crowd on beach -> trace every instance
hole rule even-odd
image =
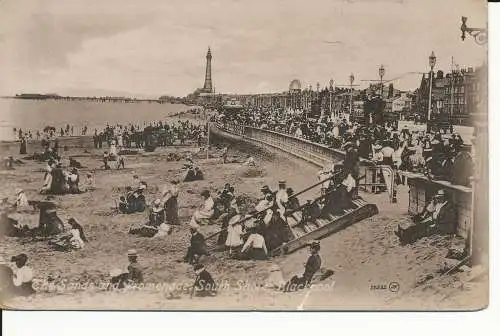
[[[193,214],[188,224],[191,233],[190,244],[186,248],[186,254],[182,261],[192,265],[197,276],[195,287],[212,278],[200,261],[205,256],[210,254],[213,249],[208,247],[209,239],[216,239],[216,245],[228,251],[230,257],[241,260],[266,260],[271,256],[272,251],[291,239],[292,235],[287,220],[290,216],[308,218],[305,211],[296,211],[300,205],[291,188],[286,188],[286,181],[280,181],[278,189],[274,192],[267,186],[261,189],[262,197],[247,214],[242,214],[239,208],[242,203],[235,194],[235,188],[228,183],[214,194],[207,190],[201,192],[201,205]],[[73,217],[66,223],[58,216],[55,204],[51,200],[52,195],[79,194],[83,192],[92,192],[95,188],[94,176],[92,172],[87,173],[85,182],[81,183],[78,168],[74,166],[79,163],[73,159],[66,168],[58,154],[59,146],[57,141],[44,141],[45,151],[38,159],[46,164],[42,187],[39,193],[48,196],[46,201],[30,201],[22,189],[16,190],[16,200],[11,204],[5,197],[2,202],[2,234],[10,236],[25,237],[44,237],[55,250],[68,251],[84,248],[87,242],[84,227]],[[139,179],[138,175],[134,175],[134,186],[128,186],[124,194],[117,203],[117,211],[125,215],[138,212],[147,212],[145,223],[130,228],[129,233],[139,235],[146,238],[154,238],[172,234],[172,228],[181,225],[178,212],[179,183],[189,182],[189,171],[196,171],[193,158],[187,158],[183,168],[186,172],[182,181],[174,179],[164,188],[158,198],[151,200],[146,200],[147,183]],[[146,126],[143,130],[155,132],[169,131],[175,141],[197,143],[201,134],[206,131],[203,126],[196,125],[187,121],[180,121],[172,125],[156,122]],[[9,266],[12,271],[13,285],[19,295],[29,295],[34,292],[27,289],[33,278],[33,272],[28,265],[28,255],[23,254],[12,257]],[[129,284],[144,281],[143,270],[137,261],[137,252],[132,249],[127,253],[130,263],[126,272],[111,271],[111,283],[121,288]],[[127,148],[127,142],[119,139],[125,132],[137,132],[137,126],[105,126],[103,133],[109,148],[108,159],[122,148]],[[310,243],[311,255],[303,275],[292,278],[287,287],[308,284],[316,272],[320,270],[319,242]],[[35,210],[40,210],[39,227],[33,228],[27,225],[23,213]],[[211,237],[205,237],[200,229],[203,225],[215,225],[220,229]],[[241,165],[250,168],[255,167],[255,159],[249,155]],[[221,151],[221,165],[227,162],[227,147]],[[195,293],[213,295],[214,291],[205,292],[203,288]],[[22,283],[23,291],[17,284]]]
[[[359,122],[338,118],[324,117],[316,119],[308,118],[306,113],[292,110],[260,108],[249,108],[237,113],[223,113],[218,116],[218,122],[229,125],[244,125],[285,134],[337,149],[344,150],[346,145],[353,145],[360,157],[378,164],[389,165],[399,171],[423,173],[437,179],[444,180],[453,180],[454,183],[469,186],[468,174],[472,168],[472,161],[469,153],[465,153],[464,142],[460,134],[453,132],[453,127],[446,129],[437,129],[428,131],[416,130],[410,130],[406,124],[401,130],[394,122],[366,125]],[[463,173],[453,174],[453,165],[456,160],[461,162]]]
[[[117,124],[112,126],[107,125],[102,131],[94,130],[93,140],[95,148],[102,148],[103,144],[112,140],[116,141],[117,146],[124,148],[131,148],[133,142],[136,148],[144,148],[152,146],[164,146],[171,145],[178,140],[181,145],[185,144],[187,140],[194,141],[201,147],[206,136],[207,130],[205,125],[194,123],[188,120],[179,120],[176,122],[168,122],[156,121],[148,124],[144,123],[143,126],[130,124],[126,125]]]
[[[115,209],[122,215],[147,212],[144,223],[130,228],[128,233],[141,236],[147,239],[172,235],[174,227],[189,226],[190,238],[184,258],[178,261],[191,264],[196,275],[192,291],[197,295],[216,295],[215,281],[203,263],[204,258],[221,249],[231,258],[239,260],[267,260],[286,243],[295,238],[292,228],[303,227],[304,231],[308,224],[322,218],[327,220],[331,215],[342,216],[348,210],[357,207],[351,201],[357,197],[357,182],[360,159],[370,160],[399,169],[415,170],[424,167],[436,174],[435,166],[443,166],[443,160],[451,160],[459,154],[463,143],[458,135],[435,132],[423,134],[406,129],[400,130],[388,125],[364,125],[325,118],[313,121],[291,112],[278,111],[274,114],[262,109],[230,115],[219,114],[218,123],[246,125],[288,134],[344,150],[346,155],[343,162],[325,166],[311,182],[320,185],[321,191],[316,197],[301,204],[294,190],[282,179],[274,192],[268,185],[261,188],[261,197],[244,212],[235,187],[228,183],[214,192],[205,189],[200,194],[200,204],[187,223],[181,223],[178,212],[179,183],[189,183],[190,179],[173,179],[152,199],[146,199],[147,183],[134,174],[133,185],[127,186]],[[70,251],[84,248],[87,242],[84,227],[73,217],[66,224],[58,217],[55,204],[50,201],[29,201],[22,189],[18,189],[13,204],[3,198],[1,222],[3,234],[20,237],[45,237],[56,250]],[[172,144],[173,140],[198,142],[206,127],[180,121],[175,124],[156,122],[141,128],[131,125],[106,126],[102,132],[110,150],[105,152],[105,163],[118,160],[120,149],[131,145],[131,134],[142,132],[153,134],[155,143]],[[44,183],[40,193],[48,196],[92,192],[95,187],[92,172],[88,176],[82,188],[77,167],[63,166],[56,151],[49,140],[46,155],[40,158],[46,165]],[[448,234],[453,231],[453,209],[442,191],[417,219],[417,229],[398,228],[397,237],[422,236],[437,233]],[[3,276],[12,279],[10,289],[22,295],[32,295],[33,270],[27,266],[29,256],[21,254],[12,257],[8,269],[2,268]],[[288,282],[274,280],[275,287],[287,291],[308,287],[321,268],[320,242],[309,242],[310,254],[302,274],[292,277]],[[120,288],[144,282],[144,269],[139,262],[137,250],[132,249],[127,252],[129,264],[126,270],[111,270],[109,284]],[[40,210],[39,227],[31,228],[24,223],[23,211]],[[201,227],[214,226],[218,228],[214,234],[205,236]],[[193,159],[188,157],[184,169],[195,171]],[[157,140],[158,134],[163,132],[172,138],[164,142]],[[256,161],[249,156],[242,166],[253,167]],[[135,142],[137,148],[149,146],[151,139],[146,137],[143,144]],[[227,147],[221,155],[221,165],[226,163]],[[96,148],[101,148],[97,140]]]

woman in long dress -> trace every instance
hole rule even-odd
[[[21,138],[20,149],[20,154],[27,154],[27,141],[25,137],[23,137]]]
[[[231,254],[238,251],[242,247],[243,243],[243,238],[242,240],[243,233],[242,216],[238,214],[234,215],[229,221],[227,231],[227,238],[225,242],[226,247],[228,248]]]
[[[180,225],[180,221],[178,215],[178,193],[179,195],[178,180],[172,180],[169,187],[165,188],[163,192],[162,199],[164,206],[168,223],[172,225]]]

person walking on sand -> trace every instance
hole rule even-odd
[[[26,137],[22,136],[20,139],[21,141],[20,145],[20,149],[19,154],[23,155],[27,154],[27,142]]]

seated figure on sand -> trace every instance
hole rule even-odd
[[[17,213],[8,214],[8,209],[0,209],[0,237],[6,236],[11,237],[22,237],[28,235],[30,230],[28,225],[25,223],[23,223],[23,218]]]
[[[254,167],[256,166],[255,159],[252,157],[254,156],[248,155],[245,162],[243,162],[243,165],[246,166],[250,167]]]
[[[124,164],[124,160],[122,156],[121,156],[116,153],[108,153],[106,150],[103,155],[103,167],[105,170],[109,170],[113,168],[108,164],[112,161],[114,168],[115,169],[125,168]]]
[[[457,221],[457,216],[455,207],[448,198],[444,190],[439,190],[421,214],[414,217],[415,224],[408,227],[403,227],[400,225],[395,233],[403,244],[412,243],[421,238],[426,236],[430,236],[435,234],[444,235],[452,235],[456,233]]]
[[[64,225],[62,221],[57,214],[55,204],[51,202],[44,201],[39,203],[38,201],[37,206],[40,210],[39,225],[36,229],[36,233],[42,236],[51,236],[61,234],[64,230]]]
[[[201,192],[201,196],[204,202],[200,207],[193,215],[190,221],[190,225],[202,225],[207,224],[213,218],[214,212],[215,203],[208,190],[204,190]]]
[[[200,168],[196,166],[190,158],[187,158],[187,162],[185,163],[183,168],[184,172],[183,172],[181,180],[185,182],[201,180],[205,179],[204,178],[203,173]]]
[[[83,228],[75,218],[69,218],[68,223],[71,227],[69,231],[64,233],[56,239],[49,241],[49,245],[52,245],[56,250],[61,251],[66,251],[82,249],[84,248],[86,242],[88,242],[84,232]]]
[[[31,219],[29,214],[14,212],[16,213],[9,213],[9,209],[6,208],[1,210],[0,216],[1,232],[2,235],[18,237],[46,237],[58,235],[64,231],[64,224],[57,214],[55,204],[49,201],[33,201],[33,206],[39,209],[38,226],[34,227],[30,227],[34,223],[30,223]]]
[[[156,199],[153,203],[153,205],[148,217],[148,222],[139,226],[134,226],[130,228],[129,233],[132,234],[137,234],[146,237],[152,237],[163,236],[171,233],[171,227],[166,221],[166,212],[162,204],[161,199]]]
[[[146,190],[147,186],[145,182],[142,182],[136,190],[134,190],[130,187],[126,187],[126,195],[120,197],[119,205],[118,208],[121,213],[129,214],[137,212],[141,212],[145,211],[146,207],[146,200],[144,194],[144,190]]]
[[[192,295],[198,297],[215,296],[217,293],[217,286],[213,278],[210,273],[206,270],[204,265],[200,264],[196,264],[194,267],[194,271],[196,275],[194,285],[192,291]]]
[[[268,257],[268,251],[266,246],[266,242],[263,236],[259,233],[257,228],[249,228],[249,232],[250,234],[242,248],[240,257],[241,259],[260,260],[266,260]]]
[[[143,283],[144,281],[144,270],[143,266],[139,264],[137,251],[134,249],[130,249],[127,253],[129,264],[126,273],[119,269],[115,269],[110,272],[111,279],[109,289],[121,289],[131,285]]]
[[[77,168],[71,168],[71,170],[70,171],[66,173],[66,178],[68,186],[68,192],[71,194],[78,194],[82,192],[79,188],[80,177]]]
[[[320,270],[321,266],[321,258],[319,254],[320,247],[320,243],[317,241],[315,241],[310,244],[310,255],[305,265],[304,273],[300,276],[294,275],[285,285],[284,291],[294,291],[305,288],[310,286],[312,280],[314,275]]]
[[[34,271],[27,265],[28,257],[24,252],[20,254],[12,257],[11,256],[10,263],[0,262],[0,272],[1,276],[0,283],[1,288],[0,291],[0,297],[5,298],[15,296],[28,296],[35,293],[33,286]]]
[[[95,186],[95,182],[94,175],[90,172],[86,174],[85,179],[81,187],[81,190],[85,192],[94,191],[96,187]]]
[[[29,203],[28,199],[23,189],[19,188],[17,188],[15,192],[16,193],[16,197],[15,206],[17,211],[29,210],[33,209],[32,208]]]

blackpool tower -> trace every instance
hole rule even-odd
[[[213,87],[212,83],[211,68],[211,64],[212,56],[211,51],[209,46],[208,51],[206,57],[206,69],[205,80],[203,88],[203,92],[208,93],[212,93]]]

